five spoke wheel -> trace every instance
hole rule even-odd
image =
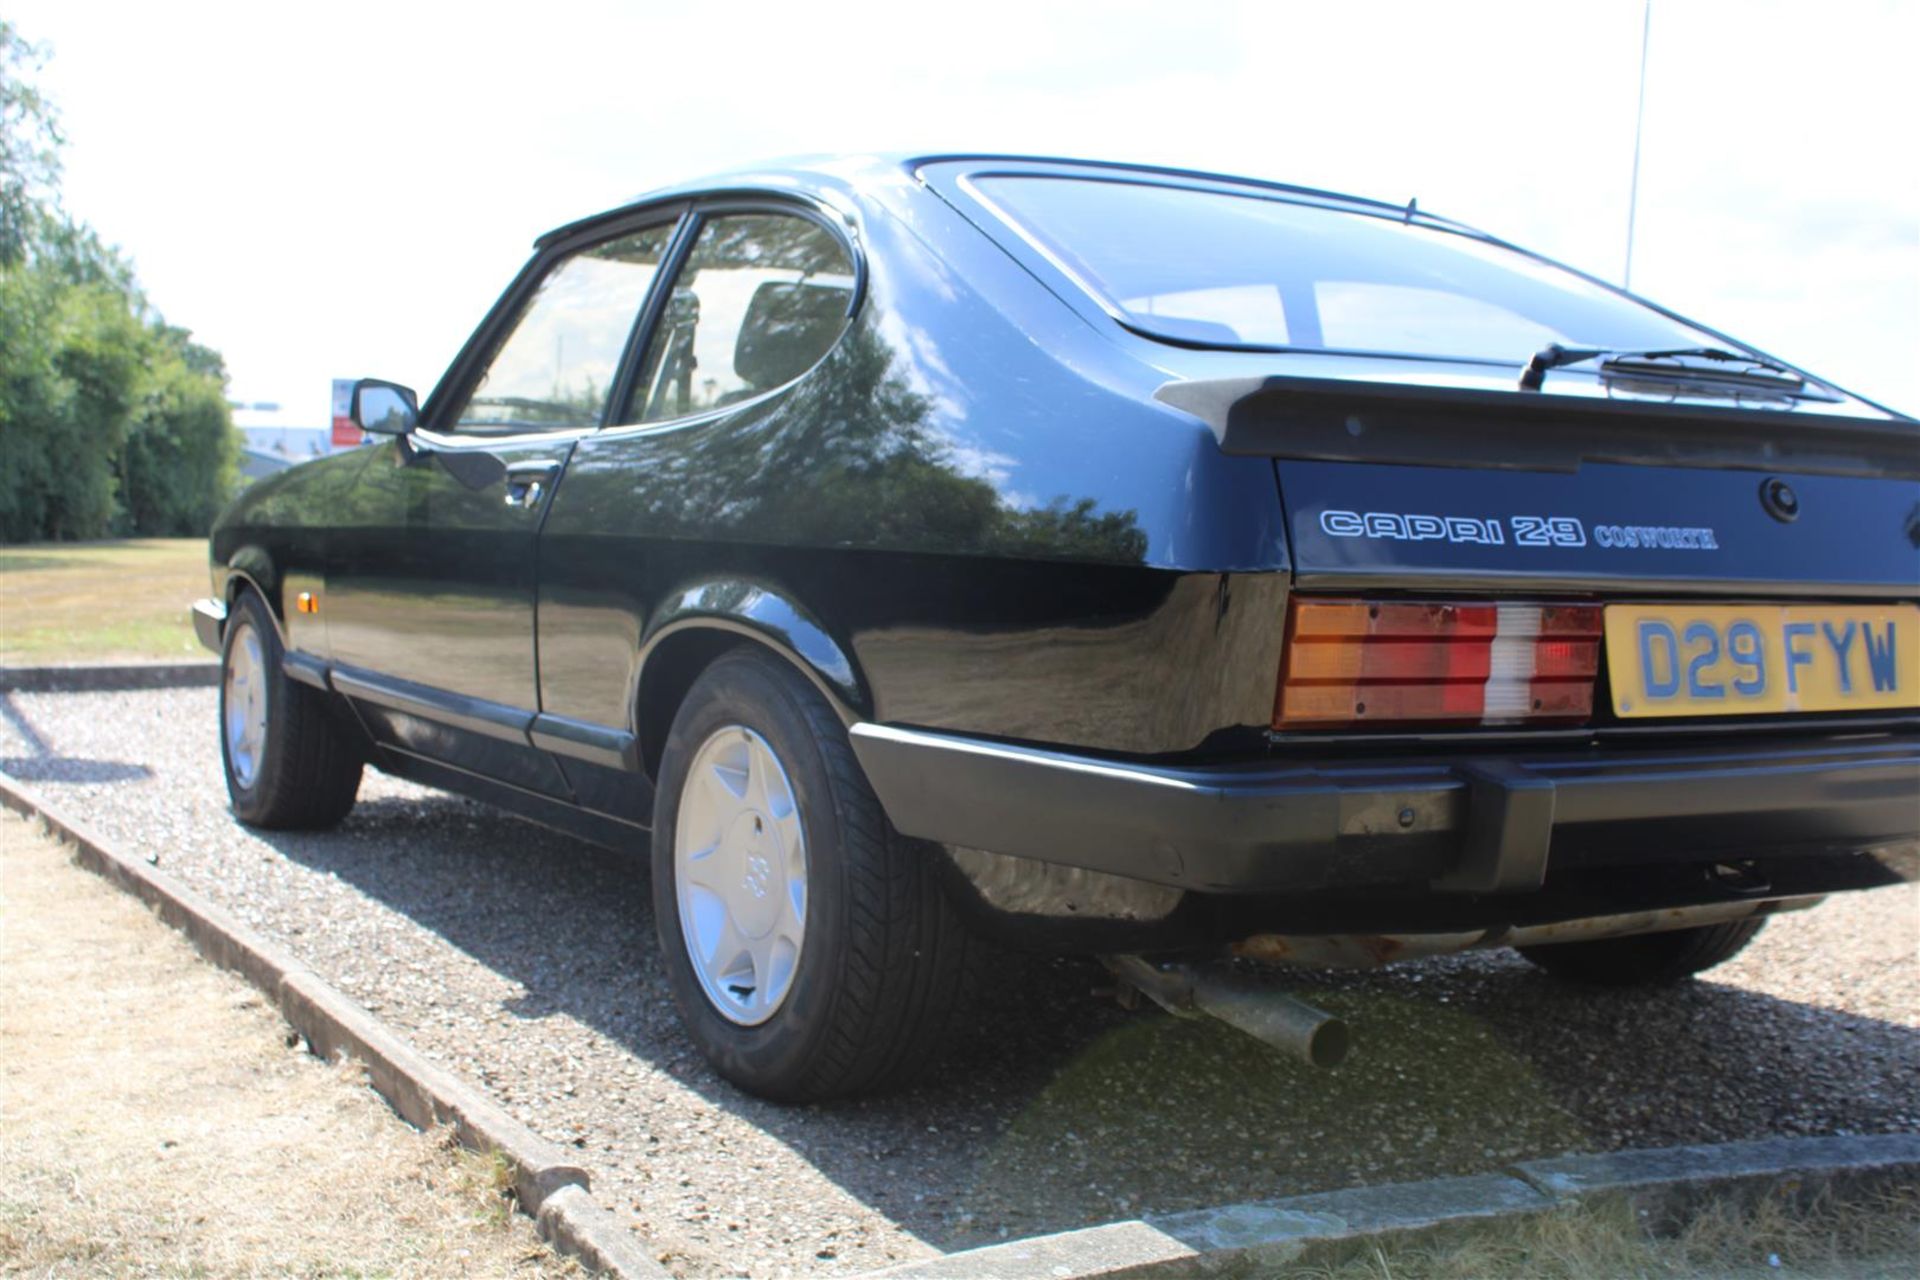
[[[226,741],[228,762],[235,780],[243,788],[252,788],[258,775],[267,726],[268,696],[265,679],[266,669],[259,632],[248,619],[237,619],[227,659],[222,722]]]
[[[745,1026],[759,1025],[774,1014],[792,986],[805,941],[807,902],[807,845],[793,786],[784,767],[765,737],[743,726],[729,725],[712,732],[694,753],[680,793],[673,848],[680,924],[696,977],[713,1006],[730,1021]]]
[[[817,1100],[884,1088],[909,1078],[942,1044],[967,980],[970,953],[964,928],[944,899],[933,851],[896,835],[862,774],[840,717],[819,691],[778,657],[744,644],[715,658],[691,683],[662,745],[654,798],[653,861],[654,915],[671,990],[689,1034],[722,1077],[761,1096],[792,1101]]]

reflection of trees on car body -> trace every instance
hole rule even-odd
[[[601,510],[571,512],[570,522],[611,522],[656,536],[713,535],[814,546],[970,547],[984,553],[1138,563],[1147,543],[1132,511],[1100,512],[1097,498],[1065,496],[1024,509],[1010,505],[995,485],[960,468],[952,442],[933,426],[934,403],[896,371],[892,352],[871,325],[861,322],[847,333],[814,376],[778,399],[743,410],[738,418],[640,431],[576,464],[570,481]]]

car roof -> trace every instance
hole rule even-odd
[[[1390,213],[1493,240],[1483,231],[1418,208],[1415,200],[1400,204],[1356,195],[1238,175],[1157,165],[1068,157],[983,151],[979,152],[895,152],[808,154],[754,162],[647,190],[615,206],[548,231],[536,242],[540,247],[578,229],[648,205],[728,192],[791,193],[817,196],[834,191],[847,192],[932,165],[1033,168],[1066,176],[1077,171],[1093,176],[1130,174],[1295,196],[1377,213]]]

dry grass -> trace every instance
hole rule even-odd
[[[323,1064],[292,1043],[287,1026],[251,987],[206,963],[135,901],[73,865],[61,848],[11,814],[0,815],[0,1169],[0,1276],[324,1276],[575,1275],[577,1266],[554,1255],[512,1209],[501,1160],[460,1150],[445,1134],[420,1134],[404,1124],[367,1088],[358,1064]]]
[[[1752,1203],[1713,1201],[1676,1232],[1658,1233],[1624,1199],[1602,1200],[1578,1208],[1501,1223],[1451,1228],[1394,1241],[1368,1242],[1328,1250],[1313,1263],[1287,1273],[1303,1280],[1481,1280],[1486,1277],[1526,1277],[1530,1280],[1744,1280],[1761,1277],[1829,1277],[1840,1280],[1920,1275],[1920,1187],[1903,1187],[1844,1204],[1821,1199],[1807,1206],[1772,1197]]]
[[[0,666],[141,660],[184,660],[205,655],[194,636],[187,610],[193,600],[209,593],[207,545],[204,539],[150,539],[68,544],[38,544],[0,549]]]

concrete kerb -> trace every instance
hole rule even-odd
[[[1038,1280],[1130,1280],[1134,1277],[1202,1276],[1225,1270],[1270,1271],[1294,1261],[1311,1246],[1363,1237],[1415,1231],[1454,1222],[1493,1220],[1538,1213],[1555,1207],[1555,1201],[1519,1179],[1504,1175],[1482,1175],[1404,1184],[1392,1184],[1142,1218],[991,1246],[873,1272],[874,1280],[962,1280],[973,1277],[1034,1277]]]
[[[534,1133],[458,1076],[424,1058],[403,1039],[280,946],[260,936],[225,910],[204,900],[165,871],[119,851],[11,777],[0,772],[0,804],[39,821],[77,850],[80,863],[147,903],[168,924],[184,933],[205,958],[237,973],[271,998],[283,1016],[319,1057],[345,1053],[365,1063],[372,1087],[406,1120],[421,1128],[448,1124],[460,1142],[473,1150],[500,1152],[511,1165],[518,1201],[550,1242],[594,1270],[626,1280],[661,1280],[669,1274],[590,1194],[588,1174],[553,1143]]]
[[[1623,1195],[1658,1227],[1681,1224],[1695,1215],[1705,1199],[1750,1203],[1766,1197],[1783,1197],[1799,1205],[1828,1194],[1842,1199],[1874,1187],[1920,1178],[1920,1133],[1762,1139],[1714,1145],[1616,1152],[1523,1162],[1509,1171],[1542,1192],[1564,1203],[1599,1195]]]
[[[1446,1225],[1532,1216],[1598,1197],[1621,1196],[1650,1215],[1655,1226],[1681,1224],[1709,1198],[1749,1202],[1781,1193],[1802,1204],[1828,1193],[1844,1198],[1878,1187],[1920,1180],[1920,1134],[1897,1134],[1780,1139],[1563,1157],[1519,1164],[1502,1173],[1371,1187],[1131,1220],[991,1246],[869,1273],[872,1280],[964,1280],[984,1276],[1054,1280],[1133,1280],[1140,1277],[1207,1276],[1224,1270],[1264,1273],[1299,1258],[1309,1247],[1360,1238],[1412,1233]]]
[[[219,683],[220,664],[207,660],[184,662],[149,662],[125,664],[22,667],[0,667],[0,692],[90,692],[214,686]]]

